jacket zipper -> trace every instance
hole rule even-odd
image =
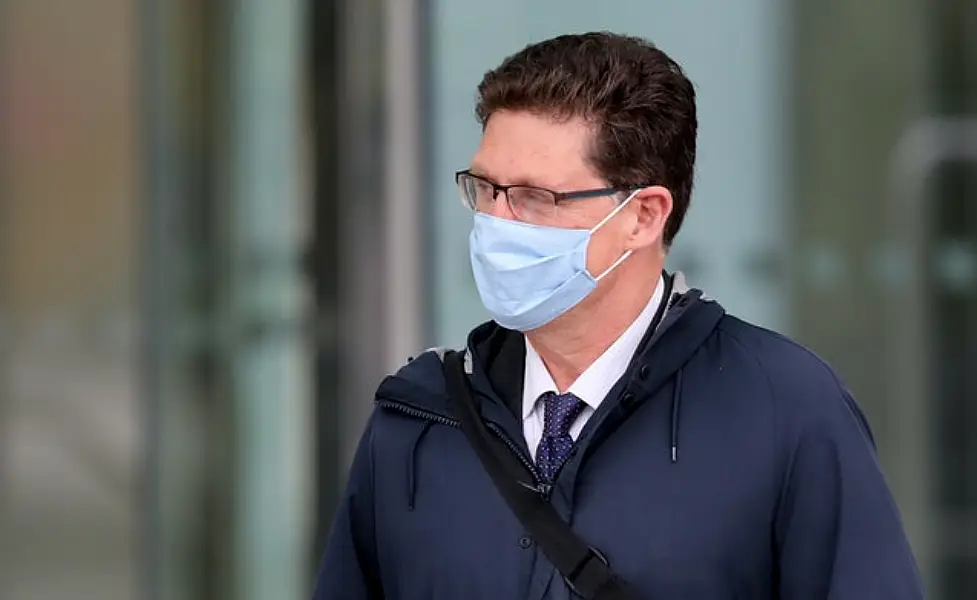
[[[548,503],[552,490],[552,485],[544,481],[535,466],[524,455],[515,443],[510,440],[503,430],[492,422],[487,422],[487,426],[495,435],[499,437],[508,448],[531,474],[534,480],[535,487],[529,488],[539,493]],[[431,421],[454,428],[460,428],[460,422],[434,413],[405,406],[401,403],[379,400],[375,403],[380,407],[398,411],[414,418]]]
[[[549,501],[552,488],[552,484],[545,482],[533,464],[527,459],[526,459],[521,451],[508,437],[501,429],[493,423],[489,422],[486,426],[497,435],[533,476],[536,486],[532,489],[541,495],[545,502]]]

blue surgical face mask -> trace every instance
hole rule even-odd
[[[538,328],[552,321],[578,304],[596,288],[599,281],[631,255],[630,249],[599,276],[592,276],[586,269],[587,250],[593,234],[621,210],[634,197],[633,193],[592,229],[566,229],[542,226],[475,213],[473,230],[470,235],[470,256],[476,285],[484,305],[495,321],[504,327],[524,332]]]

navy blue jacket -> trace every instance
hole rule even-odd
[[[919,575],[892,497],[882,476],[866,419],[834,372],[810,351],[781,336],[726,315],[722,307],[694,290],[674,294],[661,325],[645,337],[628,370],[581,432],[573,454],[555,480],[550,500],[578,534],[606,554],[613,569],[649,600],[917,600],[924,597]],[[380,384],[373,413],[355,455],[348,486],[334,522],[316,584],[315,600],[513,600],[570,599],[567,586],[497,493],[451,413],[438,353],[426,352]],[[468,345],[473,357],[472,385],[481,399],[483,419],[529,461],[520,418],[525,346],[522,335],[488,323],[471,332]]]

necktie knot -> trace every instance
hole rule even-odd
[[[560,437],[568,435],[571,427],[584,408],[583,400],[571,393],[559,394],[548,392],[542,395],[544,403],[544,422],[543,435],[550,437]]]

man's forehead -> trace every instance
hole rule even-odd
[[[574,123],[556,122],[543,118],[519,115],[505,115],[500,118],[493,116],[485,130],[478,148],[471,162],[470,169],[476,174],[503,185],[528,185],[553,189],[574,189],[580,185],[593,183],[595,175],[586,160],[585,153],[589,145],[589,130]]]

